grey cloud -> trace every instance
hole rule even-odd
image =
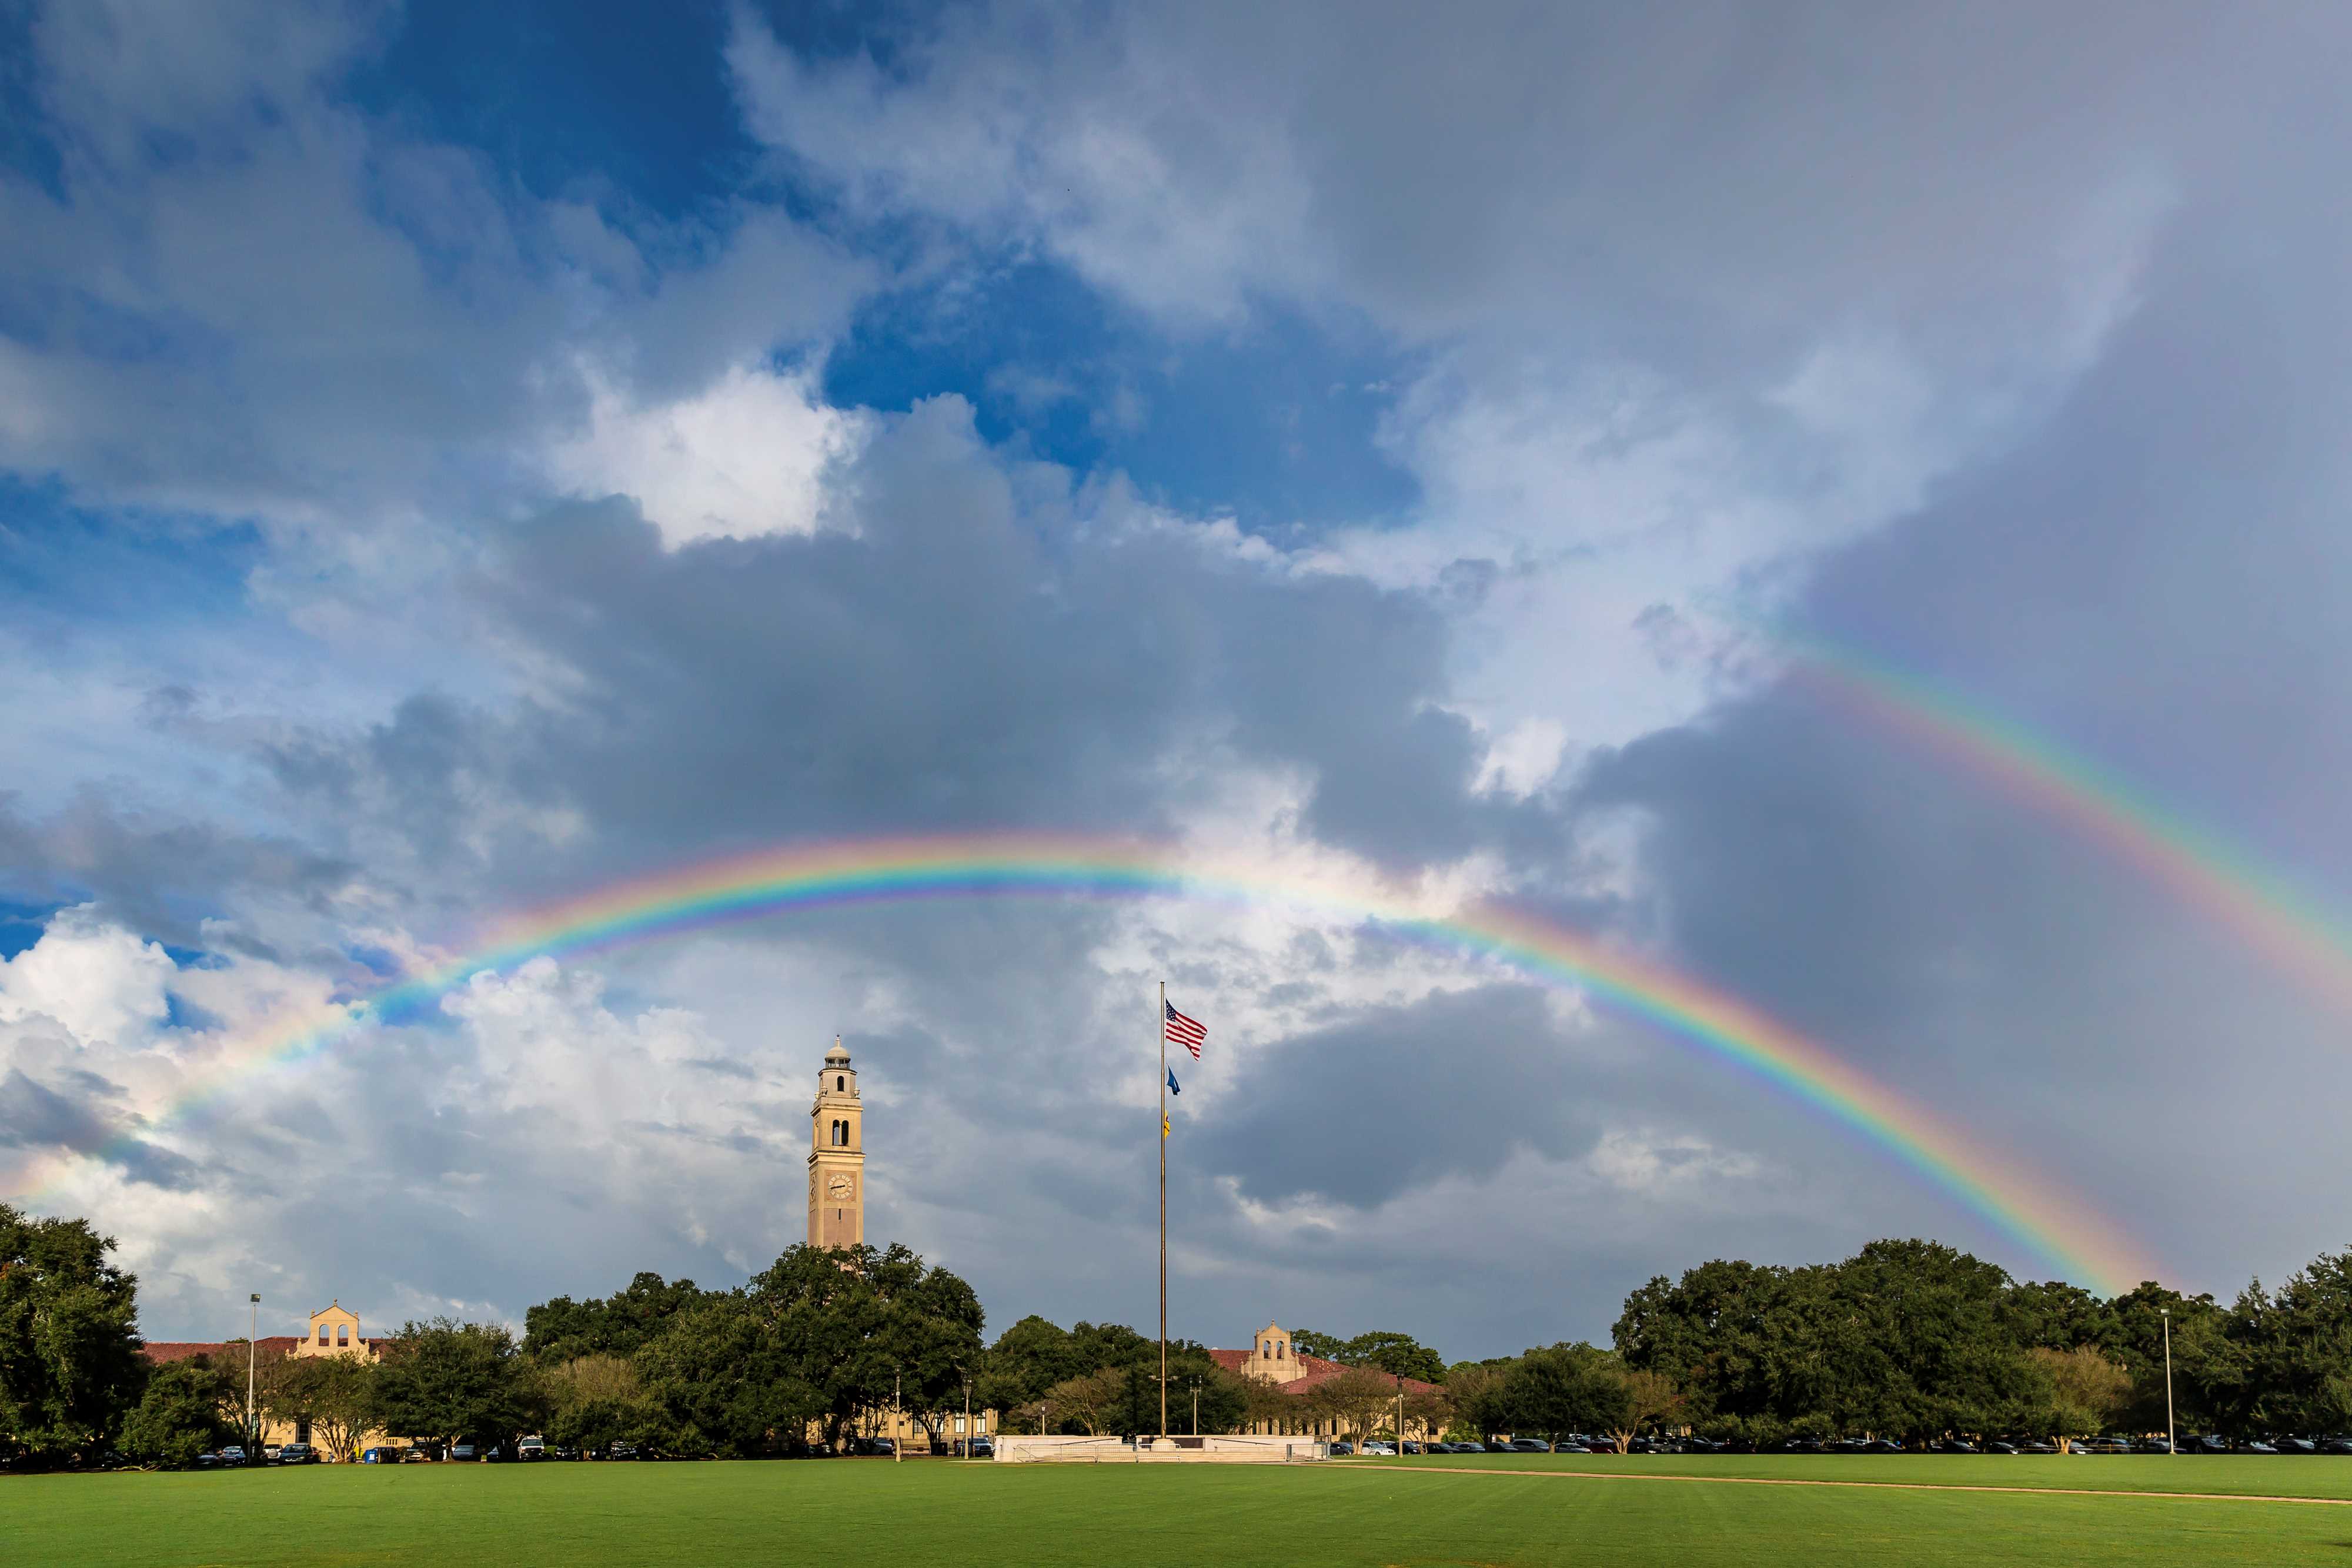
[[[1507,837],[1520,854],[1545,853],[1540,813],[1473,796],[1475,743],[1465,721],[1431,706],[1445,696],[1445,624],[1417,598],[1331,575],[1292,579],[1216,559],[1199,542],[1076,514],[1070,498],[1003,465],[976,441],[967,405],[950,398],[922,405],[877,441],[849,476],[857,531],[702,543],[670,553],[623,502],[560,508],[515,533],[473,587],[488,613],[564,675],[555,690],[502,713],[423,693],[360,738],[315,734],[270,749],[270,763],[290,794],[391,828],[428,862],[467,852],[484,837],[483,801],[578,812],[594,835],[592,852],[622,862],[697,846],[866,831],[1035,824],[1150,831],[1191,776],[1233,747],[1244,759],[1307,770],[1309,830],[1382,861],[1414,864]],[[546,862],[538,845],[515,842],[516,872]]]
[[[14,1066],[0,1082],[0,1145],[35,1151],[59,1148],[102,1158],[134,1181],[178,1191],[196,1187],[202,1173],[194,1162],[174,1152],[128,1134],[120,1114],[104,1112],[93,1102],[120,1101],[121,1087],[84,1072],[67,1073],[76,1092],[67,1094],[32,1079]]]

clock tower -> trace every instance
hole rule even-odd
[[[851,1248],[864,1243],[862,1106],[849,1056],[837,1039],[835,1046],[825,1056],[812,1112],[813,1145],[809,1159],[809,1245],[830,1249]]]

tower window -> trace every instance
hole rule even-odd
[[[845,1075],[836,1075],[836,1092],[845,1092]]]

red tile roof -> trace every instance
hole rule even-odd
[[[1331,1360],[1301,1353],[1296,1356],[1296,1364],[1303,1369],[1301,1375],[1288,1382],[1274,1385],[1286,1393],[1302,1396],[1340,1374],[1357,1369]],[[1253,1351],[1213,1349],[1208,1353],[1226,1371],[1239,1375],[1253,1356]],[[1413,1392],[1428,1392],[1435,1390],[1436,1385],[1408,1377],[1402,1380],[1405,1389]]]

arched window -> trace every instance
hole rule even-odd
[[[335,1338],[338,1348],[346,1347],[350,1344],[351,1333],[349,1325],[344,1324],[336,1326]]]
[[[317,1332],[316,1342],[320,1347],[329,1344],[329,1332],[328,1325],[322,1323],[318,1326]]]
[[[836,1075],[836,1092],[845,1092],[845,1075]]]

